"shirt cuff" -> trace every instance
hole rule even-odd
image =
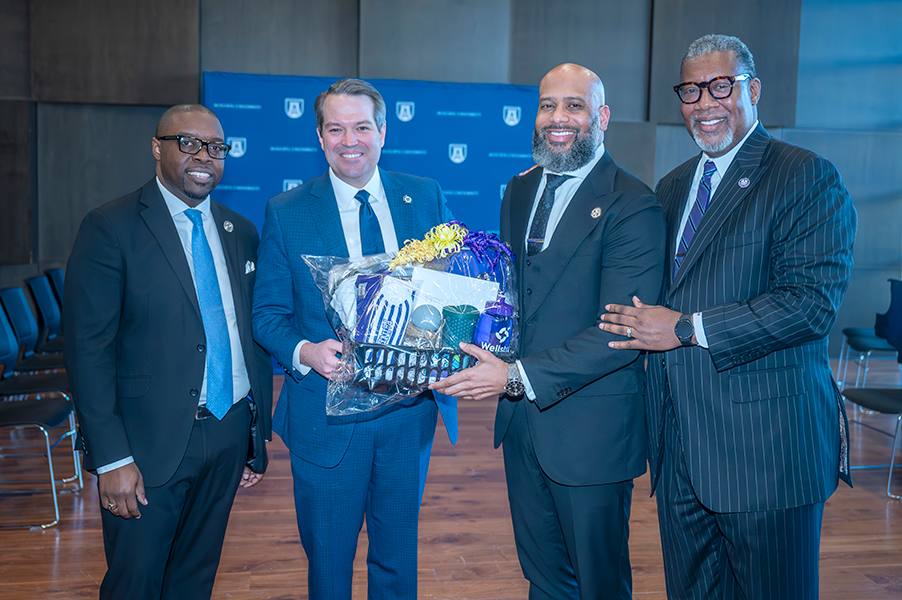
[[[298,344],[294,350],[293,357],[293,365],[294,370],[298,371],[302,376],[306,376],[312,368],[310,366],[304,365],[300,362],[300,358],[299,354],[301,347],[305,344],[309,342],[309,340],[301,340]]]
[[[97,468],[96,471],[99,474],[103,474],[122,467],[134,462],[133,456],[129,456],[120,460]]]
[[[525,389],[525,394],[529,400],[534,402],[536,398],[536,395],[531,385],[528,377],[520,361],[518,359],[516,363],[521,379]]]
[[[708,344],[704,329],[702,314],[700,311],[692,314],[692,322],[697,343],[701,347],[708,349]]]

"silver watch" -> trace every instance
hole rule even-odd
[[[508,363],[508,378],[504,388],[505,393],[509,396],[514,397],[522,396],[525,392],[525,387],[521,378],[519,370],[516,361],[512,363]]]

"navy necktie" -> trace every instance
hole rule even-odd
[[[548,221],[555,199],[556,189],[572,176],[564,175],[546,174],[546,184],[538,206],[534,215],[527,240],[527,255],[532,256],[542,251]]]
[[[206,339],[206,363],[207,369],[206,402],[207,408],[219,421],[225,416],[233,403],[233,389],[231,347],[222,298],[212,253],[203,229],[203,214],[195,209],[187,209],[184,214],[193,222],[192,237],[192,250],[196,288]]]
[[[360,189],[354,197],[360,203],[359,214],[359,221],[362,255],[366,256],[383,253],[385,251],[380,224],[369,200],[370,195],[366,190]]]
[[[704,166],[703,176],[699,184],[696,198],[685,225],[681,236],[673,267],[673,277],[675,277],[684,258],[688,251],[690,244],[710,202],[711,196],[711,179],[716,170],[716,165],[708,159]]]

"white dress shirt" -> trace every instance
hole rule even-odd
[[[196,207],[203,216],[204,232],[211,250],[221,294],[230,340],[233,377],[233,403],[240,401],[247,396],[250,390],[250,383],[238,332],[236,312],[231,288],[230,279],[220,238],[212,215],[209,196]],[[166,189],[158,179],[156,181],[177,230],[193,281],[194,279],[194,266],[191,240],[193,224],[184,212],[190,207]],[[129,456],[113,463],[98,468],[97,472],[101,474],[133,462],[133,457]],[[198,406],[206,405],[207,372],[205,364]]]
[[[703,176],[705,162],[709,160],[714,163],[716,170],[712,175],[709,206],[716,201],[715,194],[718,186],[739,150],[758,125],[757,119],[756,121],[738,144],[722,157],[712,158],[703,153],[698,163],[683,213],[678,231],[680,235],[676,240],[676,253],[679,249],[680,239],[696,199],[698,187]],[[704,330],[702,312],[696,312],[691,316],[697,342],[700,347],[709,348]]]
[[[605,150],[603,142],[596,149],[595,155],[591,161],[582,167],[572,172],[555,173],[545,168],[534,199],[530,216],[524,239],[528,237],[536,210],[545,188],[548,174],[568,175],[571,177],[560,185],[556,191],[554,203],[548,219],[542,249],[546,249],[550,244],[555,230],[576,192],[583,183],[585,179],[604,155]],[[516,363],[525,388],[526,397],[534,401],[536,396],[521,362],[517,359]]]
[[[360,203],[355,197],[359,189],[346,183],[337,177],[330,166],[329,174],[350,259],[358,259],[362,257],[362,251],[359,221]],[[385,252],[397,252],[399,248],[388,202],[381,179],[378,167],[372,177],[362,189],[366,190],[370,195],[369,201],[379,221]],[[310,366],[300,363],[299,351],[308,340],[303,340],[298,343],[293,354],[293,368],[305,376],[310,370]]]

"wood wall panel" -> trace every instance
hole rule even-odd
[[[2,46],[0,53],[0,99],[29,99],[31,91],[30,86],[31,74],[30,51],[29,4],[28,0],[0,0],[0,42]]]
[[[544,74],[559,64],[573,62],[591,69],[600,76],[606,86],[606,99],[614,120],[645,121],[647,116],[648,65],[649,60],[651,5],[650,0],[627,2],[584,0],[557,1],[553,0],[512,0],[510,83],[522,85],[538,85]]]
[[[509,83],[509,64],[511,29],[511,0],[360,0],[360,77],[456,82],[461,83]]]
[[[34,97],[40,102],[165,105],[199,101],[199,0],[31,0],[31,25]]]
[[[358,45],[358,0],[254,0],[201,0],[201,70],[261,74],[347,77],[357,75]]]
[[[31,142],[32,124],[32,104],[25,101],[0,101],[0,264],[9,265],[30,263],[32,258],[32,146]]]
[[[652,34],[654,42],[652,46],[650,84],[650,121],[659,124],[683,124],[679,109],[679,101],[671,88],[680,81],[679,65],[688,45],[701,36],[714,33],[737,36],[749,47],[755,59],[758,75],[762,82],[762,93],[759,105],[759,118],[765,126],[793,127],[795,122],[799,47],[799,32],[802,0],[762,0],[725,3],[720,0],[655,0],[652,21]]]

